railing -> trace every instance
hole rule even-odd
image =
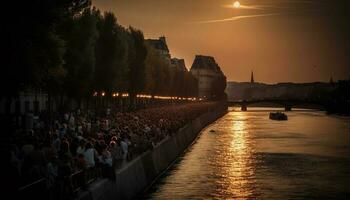
[[[57,179],[54,184],[50,188],[48,185],[48,181],[45,177],[19,188],[17,193],[18,199],[37,199],[42,200],[40,199],[51,200],[61,200],[69,198],[74,198],[78,193],[78,192],[87,188],[87,186],[95,181],[99,178],[103,177],[103,168],[99,167],[90,168],[85,170],[80,170],[68,176]]]
[[[46,199],[46,198],[48,195],[47,184],[47,180],[44,178],[43,178],[29,184],[19,188],[18,191],[17,195],[16,193],[15,195],[19,197],[18,199],[24,199],[30,197],[35,197],[35,199]]]

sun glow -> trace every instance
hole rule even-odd
[[[239,1],[235,1],[233,4],[233,7],[236,8],[240,8],[241,5]]]

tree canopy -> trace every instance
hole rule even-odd
[[[142,31],[132,27],[125,28],[118,24],[117,17],[111,12],[101,13],[98,9],[91,7],[91,0],[56,0],[50,1],[39,0],[35,1],[25,1],[20,4],[12,2],[9,9],[16,10],[21,15],[14,15],[13,20],[4,23],[2,31],[8,39],[2,47],[5,55],[4,73],[1,73],[1,83],[2,95],[9,97],[14,96],[25,89],[39,89],[55,95],[59,94],[77,100],[88,98],[96,91],[103,91],[108,95],[117,92],[128,92],[133,99],[138,94],[183,96],[193,96],[197,93],[196,80],[189,72],[176,69],[164,60],[151,46],[147,46]],[[12,89],[6,86],[10,84]]]

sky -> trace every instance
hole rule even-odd
[[[338,0],[239,0],[240,7],[236,9],[233,5],[236,0],[93,0],[93,5],[103,11],[110,11],[115,13],[120,24],[126,27],[131,26],[142,30],[146,38],[156,38],[165,35],[172,57],[185,58],[187,69],[191,67],[195,55],[209,55],[214,57],[229,81],[236,81],[241,82],[250,81],[250,73],[254,70],[255,81],[267,83],[288,82],[306,82],[329,81],[331,76],[336,80],[350,78],[350,22],[350,1]]]

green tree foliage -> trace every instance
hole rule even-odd
[[[144,37],[142,32],[131,27],[129,27],[129,33],[130,37],[129,42],[129,54],[128,58],[129,72],[129,93],[131,96],[131,98],[134,98],[137,93],[143,92],[145,81],[145,62],[147,55],[147,49],[145,43]]]
[[[157,93],[157,82],[158,68],[157,66],[161,65],[162,63],[159,56],[154,48],[149,45],[146,45],[148,53],[147,56],[145,63],[146,63],[145,88],[145,92],[149,94],[154,95]]]
[[[1,32],[5,34],[5,40],[2,46],[5,58],[1,78],[2,96],[13,96],[26,89],[44,89],[50,95],[58,94],[78,100],[86,99],[95,91],[104,91],[108,96],[113,92],[129,92],[131,98],[135,98],[136,94],[143,93],[155,95],[192,96],[197,93],[196,80],[189,72],[180,70],[175,68],[151,47],[147,46],[142,32],[132,27],[126,29],[117,23],[117,19],[113,13],[109,12],[102,13],[98,10],[91,7],[91,0],[38,0],[34,1],[24,1],[20,3],[10,1],[8,9],[13,10],[20,14],[14,15],[12,20],[2,24]]]
[[[131,53],[132,49],[129,50],[128,41],[129,43],[129,34],[127,30],[121,26],[119,26],[118,29],[119,33],[118,34],[118,46],[119,44],[118,53],[118,66],[116,84],[116,91],[120,92],[124,92],[128,91],[129,82],[128,75],[129,75],[128,54]]]
[[[197,81],[189,71],[183,71],[172,65],[162,56],[159,53],[155,48],[147,44],[147,50],[148,52],[146,60],[146,74],[145,93],[153,95],[173,96],[186,97],[193,97],[197,96],[198,92],[198,85]]]
[[[196,78],[189,72],[186,72],[185,81],[185,85],[184,83],[186,91],[185,94],[186,97],[197,97],[198,95],[198,82]]]
[[[171,96],[182,96],[182,92],[184,88],[183,82],[184,84],[184,73],[181,71],[174,68],[172,68],[171,73],[172,74],[170,90],[171,90]]]
[[[97,35],[98,34],[96,25],[97,21],[90,8],[86,8],[81,14],[68,18],[61,24],[61,30],[62,36],[66,42],[66,53],[64,57],[65,62],[64,67],[67,73],[64,81],[63,90],[67,95],[74,98],[79,99],[92,93],[91,91],[93,76],[95,69],[95,46]]]
[[[128,56],[128,37],[127,33],[124,28],[117,24],[117,20],[114,14],[109,12],[107,12],[102,15],[96,14],[98,17],[98,24],[99,36],[97,40],[95,53],[96,59],[95,86],[93,87],[97,90],[105,91],[109,93],[113,91],[121,91],[126,89],[125,76],[128,70],[128,64],[127,60]]]
[[[161,57],[157,51],[151,46],[147,44],[147,50],[148,52],[146,60],[146,76],[145,91],[147,94],[156,95],[169,95],[169,91],[168,93],[166,92],[170,89],[169,85],[171,80],[170,77],[170,67],[169,63],[167,63],[165,59]]]
[[[221,99],[225,97],[226,96],[225,91],[227,80],[226,82],[226,77],[222,74],[223,75],[219,76],[213,81],[212,86],[212,95],[214,98],[215,99]]]
[[[56,25],[61,23],[64,18],[70,15],[74,15],[79,12],[85,7],[91,4],[91,0],[54,0],[50,1],[44,0],[38,0],[34,1],[25,1],[21,2],[13,1],[6,2],[6,9],[17,12],[11,16],[11,20],[7,20],[2,24],[1,33],[3,33],[6,39],[2,47],[5,54],[4,66],[0,85],[2,91],[2,95],[8,96],[12,96],[16,94],[21,90],[28,88],[46,88],[56,82],[61,80],[65,73],[62,67],[64,61],[63,57],[65,52],[65,41],[56,33]]]
[[[349,94],[350,88],[350,80],[340,80],[336,83],[334,91],[329,92],[329,99],[325,99],[327,100],[327,104],[326,109],[328,113],[336,113],[350,115],[350,92]]]

